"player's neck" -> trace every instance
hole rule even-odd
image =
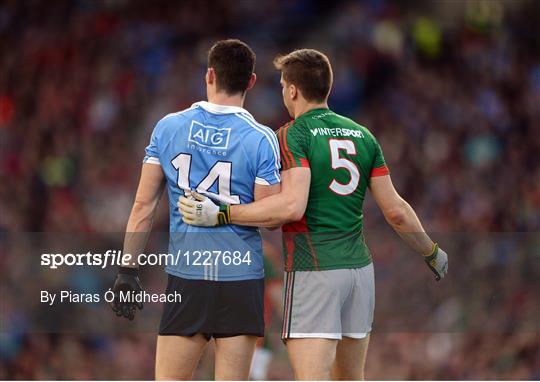
[[[226,106],[230,106],[243,107],[244,102],[245,98],[245,94],[228,95],[228,94],[221,92],[208,96],[208,102],[220,105]]]
[[[295,119],[308,112],[315,109],[325,108],[329,108],[328,107],[327,101],[322,103],[306,103],[302,105],[299,105],[299,107],[295,108],[294,117]]]

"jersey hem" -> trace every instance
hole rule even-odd
[[[292,168],[310,168],[310,165],[308,160],[304,158],[295,157],[293,158],[299,161],[299,163],[292,163],[286,166],[283,166],[283,163],[282,165],[283,169],[281,170],[285,171]]]
[[[336,340],[340,340],[343,338],[342,337],[341,333],[290,333],[286,335],[282,335],[282,339],[284,340],[288,339],[309,338],[319,338]]]
[[[292,270],[285,270],[285,272],[304,271],[321,271],[328,270],[345,269],[349,269],[362,268],[367,266],[373,263],[372,258],[367,262],[347,264],[343,265],[344,264],[336,265],[326,265],[315,267],[314,266],[310,267],[303,267],[299,268],[294,266]]]
[[[252,280],[256,280],[264,278],[264,271],[261,275],[257,275],[225,276],[220,276],[215,280],[198,276],[187,274],[170,269],[165,268],[165,272],[168,274],[179,277],[187,279],[197,280],[214,281],[237,281]]]
[[[270,180],[270,181],[264,178],[258,177],[256,177],[255,180],[255,184],[262,185],[269,185],[280,184],[281,182],[280,180],[274,179]]]
[[[389,175],[389,170],[387,166],[385,165],[383,165],[383,166],[375,168],[373,168],[371,172],[370,177],[375,177]]]
[[[149,164],[160,165],[161,165],[159,158],[150,156],[147,157],[143,159],[143,163]]]

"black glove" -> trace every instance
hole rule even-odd
[[[138,275],[138,269],[136,268],[120,267],[113,287],[114,299],[112,303],[111,303],[113,311],[120,317],[122,316],[130,320],[133,320],[137,309],[143,309],[143,305],[142,302],[135,302],[133,297],[143,291]],[[128,297],[126,301],[120,301],[120,293],[121,291],[124,297]]]

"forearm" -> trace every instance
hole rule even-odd
[[[265,227],[274,227],[289,222],[297,220],[297,215],[294,198],[290,198],[287,194],[279,193],[251,203],[242,205],[231,205],[230,210],[231,223],[242,225]]]
[[[389,223],[402,239],[410,247],[416,252],[426,256],[431,254],[433,250],[433,242],[424,229],[414,210],[407,202],[403,200],[398,212],[393,216],[386,217]]]
[[[145,248],[153,223],[156,208],[155,207],[140,205],[135,203],[130,215],[128,222],[124,239],[123,253],[132,255],[132,261],[136,264],[129,264],[128,267],[138,267],[136,260],[137,255],[143,252]]]

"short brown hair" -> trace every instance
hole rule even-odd
[[[283,78],[287,83],[292,84],[298,87],[307,101],[314,102],[324,102],[328,98],[333,80],[333,76],[330,62],[327,56],[317,50],[311,49],[300,49],[283,56],[279,56],[274,59],[274,66],[282,72]]]
[[[248,86],[251,77],[254,71],[256,57],[253,51],[248,45],[241,41],[236,39],[229,39],[216,42],[210,49],[208,55],[208,67],[214,69],[216,76],[217,91],[224,91],[230,95],[245,92]]]

